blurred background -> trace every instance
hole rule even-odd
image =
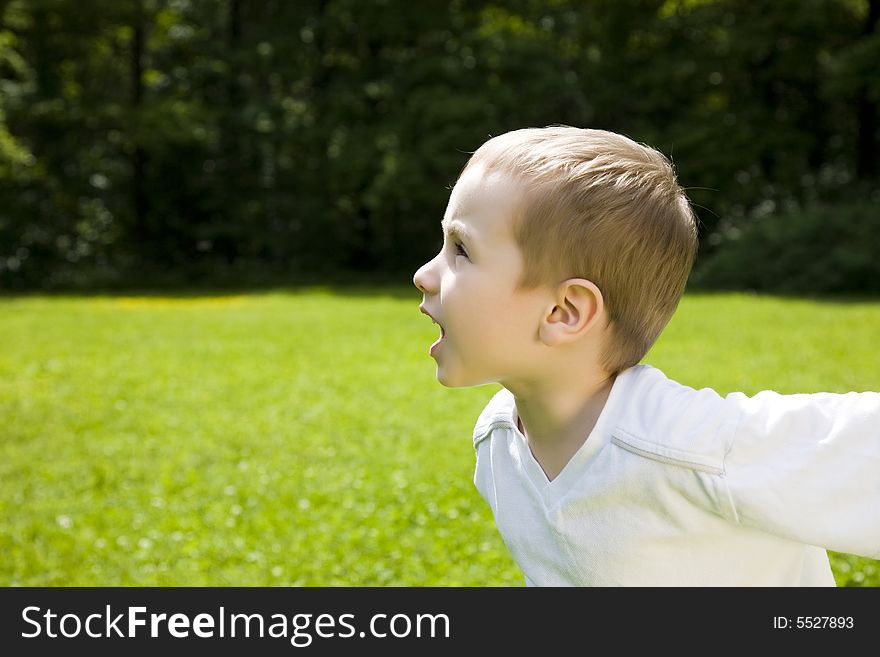
[[[0,289],[32,290],[284,284],[297,282],[363,279],[405,283],[441,243],[439,226],[450,188],[468,157],[486,138],[512,129],[557,123],[614,130],[670,155],[701,220],[701,251],[692,286],[795,292],[875,292],[880,290],[879,84],[880,0],[597,0],[577,1],[245,0],[0,0]]]

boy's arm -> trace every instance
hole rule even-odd
[[[880,393],[869,392],[840,394],[826,393],[784,395],[771,391],[763,391],[750,398],[742,393],[732,393],[725,398],[740,415],[726,454],[723,478],[727,484],[729,512],[736,522],[803,543],[880,559]]]

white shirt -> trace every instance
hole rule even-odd
[[[641,364],[620,372],[591,434],[556,478],[549,482],[519,429],[514,396],[503,387],[487,404],[473,429],[476,454],[475,485],[491,507],[503,540],[525,576],[527,585],[554,586],[682,585],[687,586],[835,586],[825,548],[880,559],[880,392],[792,394],[763,391],[750,398],[739,392],[722,397],[710,388],[696,390],[671,380],[653,366]]]

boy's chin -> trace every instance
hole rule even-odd
[[[450,388],[457,388],[474,387],[494,382],[492,381],[477,380],[469,378],[459,373],[452,372],[440,365],[438,365],[436,374],[438,382],[445,387]]]
[[[455,378],[450,376],[442,367],[438,365],[436,375],[438,382],[445,387],[452,388],[461,387],[461,385],[457,382]]]
[[[471,387],[472,384],[467,384],[463,383],[453,382],[446,381],[438,377],[438,382],[445,387],[451,389],[458,388]]]

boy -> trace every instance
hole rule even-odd
[[[503,540],[525,575],[526,585],[690,585],[835,586],[826,549],[880,558],[880,393],[730,394],[723,398],[710,388],[697,390],[674,382],[653,366],[639,363],[671,317],[684,290],[697,248],[697,221],[667,159],[657,151],[611,132],[553,126],[509,132],[489,140],[472,155],[453,189],[443,221],[444,243],[439,254],[415,272],[414,283],[424,295],[421,310],[440,325],[441,335],[431,348],[439,381],[450,388],[497,382],[503,386],[478,417],[473,436],[476,453],[475,485],[491,507]]]

